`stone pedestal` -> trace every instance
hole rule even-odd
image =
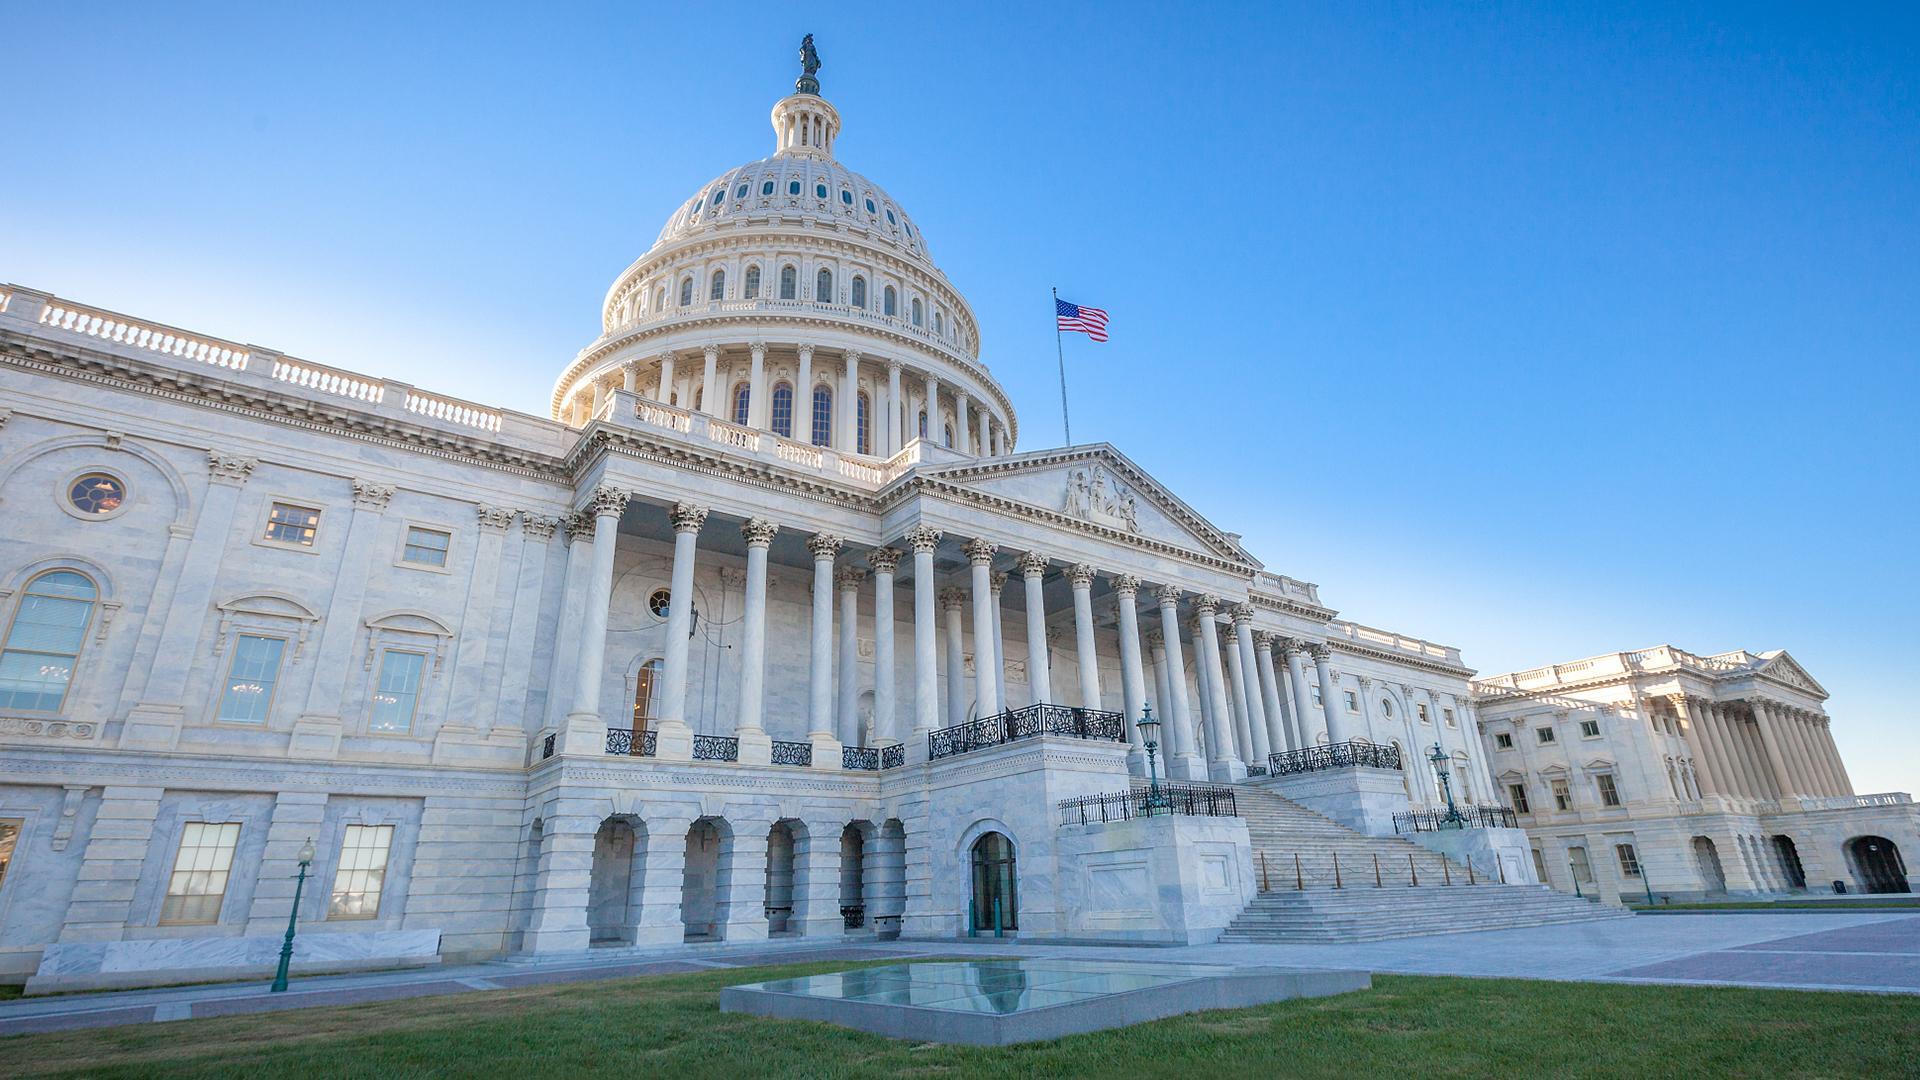
[[[1255,896],[1257,888],[1247,827],[1239,817],[1166,816],[1098,824],[1060,827],[1058,887],[1065,919],[1059,936],[1072,939],[1162,944],[1200,944],[1212,942]]]
[[[1519,828],[1466,828],[1407,834],[1405,838],[1442,855],[1463,866],[1471,859],[1474,873],[1492,880],[1503,880],[1508,884],[1540,884],[1531,859],[1529,842],[1525,831]]]
[[[1393,816],[1410,810],[1401,771],[1364,766],[1345,766],[1260,780],[1255,783],[1359,832],[1373,836],[1395,836]]]
[[[654,759],[662,761],[692,761],[694,731],[684,721],[667,719],[654,722],[652,729],[655,735],[655,748]]]

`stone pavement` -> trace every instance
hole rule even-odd
[[[1644,915],[1622,920],[1333,945],[1210,945],[1156,948],[956,940],[824,944],[800,940],[736,946],[710,945],[533,962],[497,962],[381,973],[298,978],[286,994],[269,994],[262,982],[32,998],[0,1003],[0,1035],[210,1017],[773,963],[1001,954],[1071,958],[1354,969],[1393,973],[1920,993],[1920,916],[1893,911],[1849,913],[1723,913]]]

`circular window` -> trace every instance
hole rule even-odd
[[[119,479],[104,473],[87,473],[77,478],[69,485],[68,499],[72,507],[84,517],[106,517],[117,513],[125,502],[125,487]]]
[[[671,594],[669,589],[663,587],[653,591],[648,600],[648,608],[655,616],[663,618],[667,617],[670,608]]]

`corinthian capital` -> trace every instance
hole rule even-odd
[[[903,538],[916,554],[931,554],[937,547],[943,534],[938,530],[926,525],[917,525],[907,531]]]
[[[838,588],[844,591],[855,590],[867,579],[866,571],[853,567],[843,567],[835,572],[835,581]]]
[[[1253,631],[1253,642],[1257,651],[1271,651],[1275,642],[1276,635],[1268,631]]]
[[[1110,584],[1116,594],[1127,600],[1132,600],[1137,594],[1141,583],[1139,578],[1134,575],[1122,573],[1110,578]]]
[[[595,533],[595,519],[593,515],[582,511],[576,511],[568,515],[563,519],[569,542],[582,541],[591,541]]]
[[[257,459],[210,450],[208,456],[210,478],[216,482],[222,482],[238,485],[244,483],[258,463]]]
[[[1195,598],[1193,606],[1197,616],[1206,619],[1211,619],[1216,613],[1221,603],[1220,597],[1210,594],[1201,594]]]
[[[749,547],[769,547],[779,530],[779,525],[765,519],[753,518],[743,523],[741,529],[743,537]]]
[[[1231,607],[1230,612],[1231,621],[1236,624],[1244,622],[1251,622],[1255,614],[1255,609],[1251,603],[1237,603]]]
[[[965,592],[959,588],[949,587],[941,589],[938,595],[939,604],[943,611],[952,610],[964,610],[967,600]]]
[[[560,518],[522,512],[522,528],[526,537],[543,542],[549,541],[554,532],[561,522]]]
[[[1178,604],[1183,595],[1183,591],[1179,586],[1172,584],[1164,584],[1156,588],[1155,593],[1157,602],[1161,607],[1174,606]]]
[[[997,550],[996,545],[984,538],[976,537],[967,541],[962,547],[963,552],[973,565],[986,565],[991,562]]]
[[[514,510],[481,504],[475,507],[479,526],[483,530],[498,532],[504,532],[509,528],[515,517]]]
[[[1308,643],[1307,649],[1316,663],[1323,662],[1331,658],[1332,652],[1331,648],[1327,644],[1319,642]]]
[[[1019,556],[1018,565],[1024,577],[1040,577],[1044,575],[1048,567],[1049,563],[1046,556],[1036,551],[1029,551]]]
[[[709,508],[682,503],[676,503],[670,513],[671,523],[676,533],[695,533],[702,527],[710,512]]]
[[[832,534],[818,533],[808,538],[806,545],[808,549],[813,555],[816,561],[829,561],[836,557],[843,543],[842,539]]]
[[[583,508],[595,516],[620,516],[630,498],[630,493],[607,485],[600,485],[590,494],[587,506]]]
[[[1093,581],[1097,575],[1097,569],[1088,563],[1078,563],[1068,569],[1067,576],[1072,587],[1076,589],[1090,588]]]
[[[898,550],[890,547],[878,547],[869,551],[867,555],[867,561],[870,568],[876,573],[889,575],[895,572],[902,553]]]
[[[353,479],[352,484],[354,505],[358,508],[365,508],[384,511],[396,489],[394,485],[384,485],[360,479]]]

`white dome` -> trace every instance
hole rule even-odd
[[[666,221],[653,246],[653,251],[682,240],[785,217],[843,226],[850,234],[887,247],[932,266],[923,236],[910,216],[877,184],[832,159],[821,156],[782,153],[726,171],[705,184]]]

